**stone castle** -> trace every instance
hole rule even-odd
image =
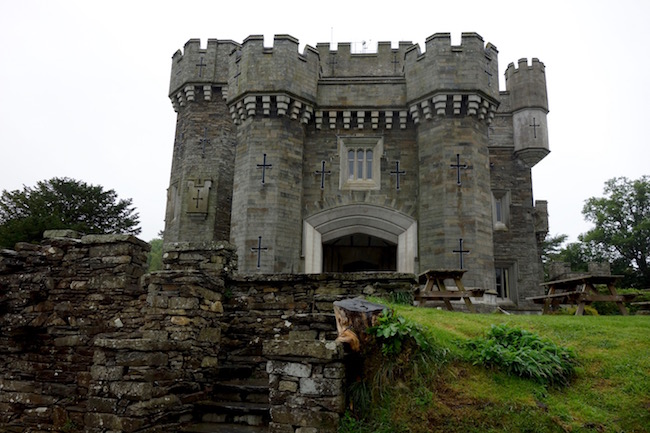
[[[365,295],[381,297],[414,293],[419,286],[414,274],[430,269],[465,269],[464,285],[488,290],[502,308],[528,310],[526,296],[539,293],[542,276],[539,246],[547,231],[546,202],[533,202],[530,168],[548,153],[544,67],[537,59],[507,67],[507,91],[498,92],[496,47],[467,32],[459,46],[451,46],[448,33],[429,37],[425,52],[407,42],[395,49],[380,43],[376,54],[354,54],[349,45],[307,47],[301,55],[295,38],[278,35],[272,48],[264,48],[261,37],[250,37],[242,43],[210,40],[204,50],[196,39],[173,57],[171,93],[178,120],[167,210],[162,271],[147,273],[148,244],[130,235],[86,235],[64,230],[45,232],[42,244],[17,243],[13,250],[0,249],[0,431],[36,433],[58,431],[157,433],[170,432],[335,433],[346,407],[349,360],[338,337],[332,302]]]
[[[194,38],[173,56],[169,98],[178,114],[164,235],[165,245],[180,242],[229,241],[237,248],[240,272],[265,274],[370,271],[393,271],[418,274],[428,269],[465,269],[464,286],[480,288],[496,294],[499,303],[513,307],[524,305],[526,297],[539,293],[543,277],[539,247],[548,230],[546,201],[533,201],[531,168],[548,154],[547,114],[548,110],[544,65],[537,59],[507,66],[505,91],[499,91],[497,48],[474,33],[463,33],[461,45],[453,46],[448,33],[437,33],[427,39],[425,52],[411,42],[379,43],[376,53],[352,53],[350,43],[322,44],[299,51],[298,40],[285,34],[276,36],[272,47],[264,47],[263,36],[251,36],[240,44],[229,40],[208,40],[206,49]]]

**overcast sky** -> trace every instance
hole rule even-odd
[[[142,239],[149,241],[164,227],[164,215],[174,136],[175,114],[167,96],[172,54],[192,38],[200,38],[205,46],[207,38],[228,39],[240,42],[251,34],[264,34],[266,45],[272,45],[273,34],[290,34],[311,47],[320,42],[345,42],[412,41],[424,49],[424,39],[437,32],[451,32],[453,44],[459,43],[461,32],[476,32],[499,49],[500,88],[504,90],[503,73],[508,64],[524,57],[538,57],[546,66],[550,113],[548,118],[551,153],[533,169],[534,199],[549,200],[550,234],[568,234],[571,241],[590,228],[580,212],[587,197],[601,196],[605,180],[622,175],[633,179],[649,173],[650,49],[650,2],[643,0],[596,1],[429,1],[425,2],[369,1],[176,1],[113,1],[0,0],[0,190],[15,190],[52,177],[69,177],[115,190],[121,198],[132,198],[141,218]]]

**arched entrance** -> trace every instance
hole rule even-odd
[[[360,233],[356,233],[331,240],[323,243],[323,272],[352,272],[375,271],[397,271],[397,245],[393,243],[377,237]]]
[[[359,204],[336,207],[311,216],[304,220],[303,229],[303,253],[306,273],[318,273],[330,271],[347,272],[354,270],[395,270],[399,272],[415,273],[415,262],[417,258],[417,222],[412,218],[393,209],[373,205]],[[359,258],[365,250],[365,258]],[[362,250],[360,245],[366,245]]]

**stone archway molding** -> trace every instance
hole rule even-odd
[[[409,216],[393,209],[380,206],[365,204],[356,204],[337,207],[320,212],[305,219],[303,223],[303,252],[306,274],[322,273],[322,243],[348,235],[358,233],[370,235],[397,244],[397,272],[414,273],[417,256],[417,221]]]

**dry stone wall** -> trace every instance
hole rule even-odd
[[[214,384],[231,373],[244,370],[249,377],[269,383],[270,427],[273,431],[310,432],[335,431],[338,418],[344,407],[344,369],[341,348],[333,342],[337,335],[332,304],[336,300],[363,295],[385,295],[393,291],[411,291],[415,280],[411,274],[236,275],[236,252],[229,244],[173,244],[165,253],[163,271],[145,275],[147,244],[129,235],[80,236],[69,232],[51,232],[40,245],[17,244],[15,250],[0,250],[0,431],[15,432],[73,431],[98,432],[172,432],[197,421],[197,405],[214,397]],[[301,365],[299,374],[287,366]]]

